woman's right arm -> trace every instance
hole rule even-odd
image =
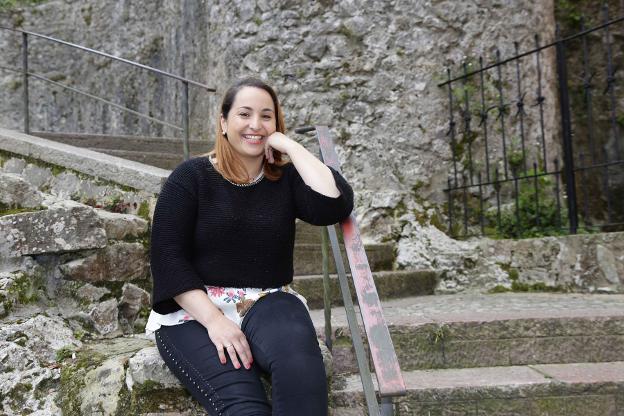
[[[201,290],[190,290],[174,297],[175,301],[187,312],[207,329],[210,338],[216,347],[222,364],[226,363],[225,350],[227,352],[235,368],[241,368],[237,355],[240,356],[243,365],[246,369],[250,368],[253,361],[251,352],[245,336],[239,327],[223,315],[220,309],[216,307],[205,292]]]
[[[221,362],[225,363],[224,347],[232,344],[234,348],[226,348],[235,367],[240,368],[236,354],[240,356],[244,366],[249,368],[252,358],[248,344],[240,328],[224,316],[212,302],[206,293],[204,282],[197,273],[192,263],[193,241],[197,217],[197,205],[198,185],[196,175],[189,163],[184,163],[174,170],[164,185],[158,200],[154,214],[151,237],[151,268],[153,280],[153,295],[152,300],[154,311],[164,314],[183,308],[207,329],[210,337],[217,348]]]

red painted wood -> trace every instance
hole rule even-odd
[[[381,304],[366,255],[355,216],[351,213],[351,216],[341,223],[345,247],[363,321],[379,386],[379,391],[382,396],[390,396],[403,395],[407,392],[396,354],[384,316]],[[316,126],[317,134],[324,163],[341,172],[340,165],[329,130],[326,126]]]

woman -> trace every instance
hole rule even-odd
[[[335,223],[349,216],[353,205],[353,190],[337,172],[327,167],[303,147],[286,136],[282,112],[275,91],[259,79],[245,79],[230,87],[222,102],[214,150],[206,156],[184,162],[174,170],[163,187],[154,213],[151,248],[151,266],[153,278],[153,308],[146,330],[154,331],[159,351],[169,368],[211,415],[271,415],[271,409],[259,377],[261,373],[269,373],[272,385],[272,412],[277,415],[325,415],[327,411],[327,386],[323,363],[314,328],[303,299],[287,286],[293,279],[293,253],[296,217],[318,226]]]

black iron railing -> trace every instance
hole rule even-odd
[[[461,75],[454,76],[447,69],[447,80],[438,85],[447,89],[449,105],[449,136],[452,158],[452,169],[446,187],[448,224],[450,234],[456,237],[483,235],[503,237],[522,237],[596,230],[624,230],[624,162],[621,150],[620,124],[624,124],[624,116],[618,116],[618,98],[622,99],[622,74],[615,72],[613,30],[624,30],[624,17],[610,19],[608,6],[602,8],[601,24],[586,29],[582,18],[580,32],[563,38],[557,27],[556,40],[542,45],[537,35],[532,49],[521,53],[519,42],[514,44],[515,55],[502,60],[500,51],[496,51],[494,62],[484,66],[483,57],[476,62],[464,62]],[[548,113],[559,115],[559,123],[546,123]],[[558,97],[544,93],[549,88],[558,90]],[[555,76],[547,77],[552,67],[551,62],[556,62]],[[577,50],[582,58],[574,59],[571,50]]]
[[[190,136],[189,119],[190,115],[189,96],[189,87],[193,86],[208,92],[215,92],[215,89],[203,84],[168,72],[100,51],[34,32],[0,26],[1,30],[20,33],[22,40],[21,46],[22,68],[13,68],[0,65],[0,69],[23,74],[23,128],[25,133],[31,133],[30,118],[29,77],[46,82],[61,88],[61,89],[93,99],[120,110],[155,123],[167,126],[183,133],[183,151],[185,160],[189,158],[189,142]],[[154,74],[176,80],[182,84],[182,126],[177,125],[140,112],[118,104],[97,95],[50,79],[29,70],[29,37],[33,37],[58,44],[78,50],[82,52],[92,54],[129,65]]]

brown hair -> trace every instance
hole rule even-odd
[[[220,122],[220,117],[227,118],[237,94],[243,87],[252,87],[261,89],[265,91],[271,96],[274,106],[274,110],[276,117],[276,131],[285,133],[285,125],[281,108],[276,94],[272,87],[271,87],[263,81],[255,78],[245,78],[234,83],[225,93],[221,106],[221,111],[217,120],[217,125],[215,145],[213,150],[207,154],[216,156],[218,162],[217,169],[226,179],[238,183],[244,183],[249,180],[246,169],[237,154],[233,150],[228,140],[223,134]],[[269,164],[265,158],[263,168],[265,177],[270,180],[275,181],[281,177],[281,167],[287,162],[283,160],[283,156],[280,151],[273,150],[275,164]]]

